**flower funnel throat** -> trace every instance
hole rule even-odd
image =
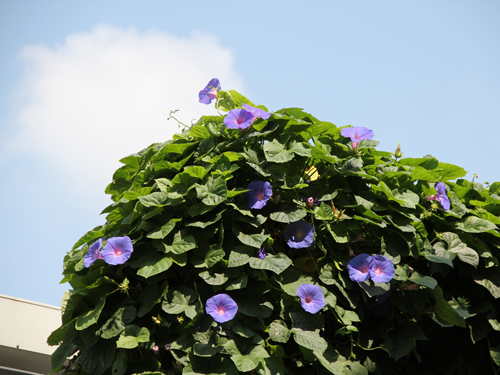
[[[246,187],[251,191],[245,192],[245,198],[247,206],[252,209],[262,209],[267,203],[270,198],[273,194],[271,186],[269,182],[261,181],[253,181]]]
[[[306,248],[312,245],[314,238],[314,227],[310,224],[303,220],[301,220],[290,224],[285,228],[283,233],[288,245],[292,248]]]
[[[312,314],[314,314],[321,310],[326,304],[325,300],[324,295],[320,287],[315,285],[309,284],[301,284],[296,292],[301,301],[301,305],[304,309],[306,311]]]
[[[123,237],[114,237],[107,240],[105,245],[101,252],[103,258],[106,263],[113,265],[117,265],[125,263],[131,256],[133,251],[133,247],[131,239],[127,236]]]
[[[238,310],[238,306],[234,300],[228,295],[224,293],[212,297],[206,301],[206,312],[213,317],[214,320],[220,323],[223,323],[233,319],[236,314]]]

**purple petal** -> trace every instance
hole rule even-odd
[[[370,255],[363,253],[350,260],[348,263],[348,270],[350,279],[357,282],[363,282],[369,279],[370,277],[369,269],[372,259]]]
[[[265,249],[263,248],[261,248],[258,252],[258,257],[261,259],[265,259],[267,254],[266,253]]]
[[[242,105],[245,110],[249,112],[256,118],[260,117],[265,120],[269,118],[271,115],[271,114],[261,109],[250,106],[246,104],[244,104]]]
[[[373,138],[374,134],[372,130],[364,127],[351,127],[347,128],[343,128],[341,131],[341,135],[345,137],[349,137],[350,138],[352,142],[358,142],[358,143],[362,140],[369,140]]]
[[[216,98],[217,97],[217,93],[221,88],[220,81],[216,78],[212,78],[209,82],[205,87],[204,89],[199,92],[199,102],[206,104],[210,104],[212,100]]]
[[[251,190],[245,193],[245,198],[247,206],[252,209],[262,209],[267,203],[270,198],[273,194],[271,186],[269,182],[261,181],[256,180],[251,182],[246,189]]]
[[[90,246],[84,258],[84,266],[87,268],[91,266],[94,262],[96,260],[99,258],[99,249],[101,248],[102,244],[102,239],[100,239]]]
[[[107,240],[105,245],[101,252],[104,261],[109,264],[114,265],[123,264],[130,258],[133,251],[133,246],[129,236],[123,237],[114,237]]]
[[[301,284],[296,292],[301,301],[301,306],[308,312],[314,314],[321,310],[326,303],[323,293],[320,287],[315,285],[309,284]]]
[[[395,276],[395,272],[394,265],[391,260],[381,255],[378,254],[373,256],[370,264],[369,269],[370,278],[375,282],[384,283],[388,282]]]
[[[212,297],[206,301],[206,312],[213,317],[214,320],[220,323],[226,322],[234,318],[238,310],[238,307],[236,303],[229,295],[223,293]]]
[[[314,227],[310,224],[303,220],[301,220],[290,224],[285,228],[283,233],[288,245],[292,248],[306,248],[312,245],[314,238]]]
[[[443,208],[443,209],[448,210],[450,209],[450,202],[446,192],[447,190],[446,186],[445,184],[441,182],[436,182],[435,187],[437,191],[437,199],[441,204]]]
[[[243,129],[247,128],[252,125],[255,118],[252,113],[247,111],[243,109],[234,109],[229,112],[225,117],[223,123],[230,129]]]

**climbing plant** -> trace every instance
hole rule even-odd
[[[50,345],[59,345],[52,357],[53,370],[78,374],[329,374],[482,374],[499,372],[500,360],[500,268],[500,182],[486,186],[463,179],[465,170],[427,155],[420,158],[403,157],[400,146],[394,152],[378,151],[373,129],[349,126],[341,128],[294,107],[270,111],[234,91],[223,91],[215,78],[199,94],[200,103],[214,103],[220,115],[203,117],[165,143],[157,143],[123,159],[106,190],[114,202],[103,210],[107,222],[86,233],[64,257],[63,281],[73,288],[65,293],[62,305],[62,325],[47,338]]]

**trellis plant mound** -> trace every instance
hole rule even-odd
[[[304,374],[457,374],[464,369],[483,374],[496,372],[500,363],[499,311],[500,183],[485,186],[464,180],[463,168],[440,162],[430,155],[420,158],[403,158],[400,146],[392,153],[377,150],[373,130],[348,126],[340,129],[294,107],[271,112],[233,91],[223,91],[215,78],[200,92],[200,103],[215,103],[220,116],[205,116],[166,143],[158,143],[125,158],[106,191],[115,202],[103,210],[107,222],[84,235],[64,259],[64,280],[73,287],[63,296],[62,325],[48,338],[49,345],[60,345],[51,358],[54,371],[66,370],[74,374]]]

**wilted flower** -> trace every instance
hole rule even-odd
[[[381,255],[377,254],[372,256],[372,259],[368,270],[371,279],[375,282],[384,283],[388,282],[395,276],[395,272],[394,265],[391,260]]]
[[[341,131],[341,135],[345,137],[349,137],[351,140],[353,144],[353,150],[357,149],[358,145],[361,140],[369,140],[373,138],[374,134],[372,130],[364,127],[350,127],[348,128],[343,128]]]
[[[209,82],[205,88],[199,92],[199,102],[206,104],[210,104],[212,100],[216,98],[217,96],[217,91],[221,89],[220,81],[216,78],[212,78]]]
[[[269,199],[273,194],[271,186],[269,182],[261,181],[256,180],[251,182],[246,189],[251,190],[245,193],[245,197],[247,206],[252,209],[262,209],[267,203]]]
[[[313,207],[314,205],[318,205],[321,203],[316,199],[315,199],[312,197],[308,197],[306,198],[302,198],[302,202],[303,201],[308,205],[306,206]]]
[[[321,310],[325,304],[325,300],[324,295],[320,287],[315,285],[309,284],[301,284],[298,288],[296,292],[301,301],[301,306],[308,312],[314,314]]]
[[[223,293],[214,296],[210,298],[206,301],[206,312],[213,317],[214,320],[220,323],[226,322],[234,318],[238,310],[238,306],[236,303],[229,295]]]
[[[370,255],[363,253],[350,260],[348,263],[348,270],[350,279],[357,282],[363,282],[369,279],[370,277],[369,269],[372,259]]]
[[[123,237],[114,237],[107,240],[105,245],[101,252],[103,258],[106,263],[113,265],[123,264],[130,258],[133,251],[133,247],[131,239],[127,236]]]
[[[271,114],[261,109],[253,107],[249,105],[246,104],[242,104],[243,108],[248,112],[249,112],[253,115],[254,119],[254,120],[260,117],[261,118],[265,120],[269,118],[271,115]]]
[[[258,257],[261,259],[265,259],[267,254],[266,253],[265,249],[263,248],[261,248],[258,252]]]
[[[295,248],[305,248],[311,246],[313,242],[314,238],[314,227],[310,224],[303,220],[291,223],[284,229],[284,236],[287,242],[288,246]]]
[[[252,125],[255,118],[252,113],[243,109],[238,108],[230,111],[225,117],[223,123],[230,129],[245,129]]]
[[[166,345],[165,343],[165,349],[166,351],[170,351],[171,346],[168,342]]]
[[[100,239],[90,246],[84,258],[84,266],[87,268],[91,266],[94,262],[96,260],[101,258],[102,260],[102,257],[99,251],[102,245],[102,239]]]
[[[441,182],[437,182],[435,185],[436,191],[437,189],[437,194],[435,195],[431,195],[426,197],[427,200],[434,200],[439,201],[444,210],[449,210],[450,208],[450,201],[446,193],[446,188],[445,184]]]
[[[152,350],[154,354],[158,354],[159,352],[159,346],[155,345],[156,346],[153,346]]]

